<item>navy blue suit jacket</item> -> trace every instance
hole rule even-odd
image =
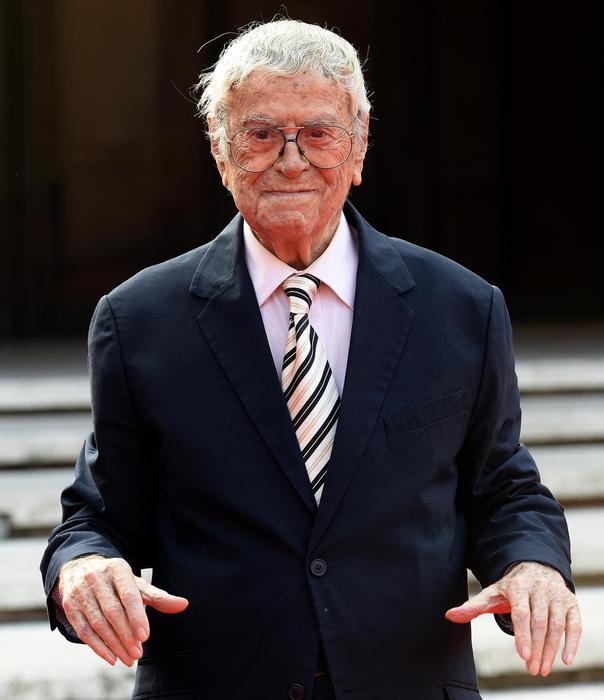
[[[135,570],[152,566],[154,584],[190,599],[190,607],[179,615],[163,615],[148,608],[152,633],[138,667],[135,698],[197,698],[205,700],[286,700],[292,684],[300,684],[309,699],[321,639],[338,700],[479,699],[468,626],[449,623],[443,613],[467,598],[467,567],[485,586],[496,581],[513,561],[534,560],[552,565],[571,583],[568,534],[561,507],[543,485],[528,450],[519,442],[520,412],[509,319],[500,291],[450,260],[409,243],[379,234],[348,203],[344,211],[358,238],[359,260],[353,329],[337,433],[320,508],[316,506],[266,338],[255,294],[244,260],[241,216],[237,216],[213,242],[140,273],[101,299],[92,320],[88,343],[94,425],[77,462],[75,482],[63,492],[64,522],[52,534],[42,567],[48,593],[63,562],[91,551],[125,558]]]

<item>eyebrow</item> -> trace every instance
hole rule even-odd
[[[338,125],[341,120],[332,114],[317,114],[308,119],[303,120],[298,126],[308,126],[320,124],[333,125]],[[265,114],[258,113],[256,114],[250,114],[241,122],[241,126],[245,127],[251,124],[255,124],[260,123],[272,126],[277,126],[277,125],[274,119]]]
[[[251,123],[258,123],[273,124],[275,121],[268,116],[263,114],[257,113],[259,114],[251,114],[247,115],[245,119],[241,123],[242,126],[245,126]]]

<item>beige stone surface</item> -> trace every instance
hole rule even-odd
[[[58,632],[51,633],[48,624],[43,622],[0,624],[0,700],[125,700],[131,696],[135,671],[124,666],[118,661],[114,668],[97,656],[86,646],[67,642]]]
[[[550,358],[544,357],[529,359],[524,359],[521,355],[516,362],[516,369],[518,380],[522,393],[571,391],[604,391],[604,349],[599,356],[580,358],[566,357]]]
[[[536,443],[541,444],[546,443],[593,442],[604,441],[604,392],[591,394],[563,394],[552,396],[525,396],[522,401],[523,418],[522,423],[522,439],[526,444]]]
[[[69,413],[65,414],[15,415],[0,415],[0,466],[30,465],[54,463],[73,464],[82,446],[86,436],[92,429],[91,416],[87,413]]]
[[[38,528],[45,528],[49,530],[60,522],[61,516],[60,493],[74,479],[74,468],[12,470],[0,470],[0,515],[6,518],[13,529]]]
[[[577,500],[604,500],[604,443],[578,444],[534,447],[530,450],[539,468],[542,480],[552,491],[557,498],[568,501]]]
[[[512,690],[500,691],[482,691],[481,693],[483,700],[602,700],[604,697],[604,683],[598,683],[588,684],[582,683],[566,683],[555,686],[544,688],[520,688]]]

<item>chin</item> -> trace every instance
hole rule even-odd
[[[291,210],[285,212],[259,217],[258,221],[260,228],[275,233],[280,232],[280,235],[287,238],[296,238],[308,233],[315,227],[317,222],[316,217],[312,216],[312,212],[308,215],[299,210]]]

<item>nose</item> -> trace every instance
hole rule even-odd
[[[286,141],[279,157],[274,166],[280,173],[289,178],[295,178],[311,166],[303,154],[294,138],[289,137]]]

